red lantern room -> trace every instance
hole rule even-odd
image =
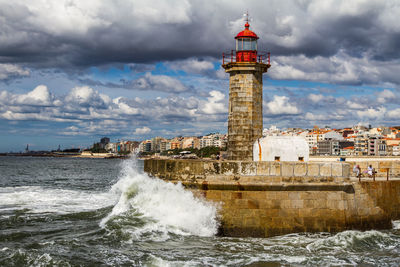
[[[257,39],[260,39],[259,38],[253,31],[249,30],[250,24],[249,26],[248,20],[245,25],[245,29],[237,34],[236,38],[235,36],[236,42],[236,62],[257,62]]]

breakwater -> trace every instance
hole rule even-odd
[[[144,163],[144,171],[163,180],[181,183],[196,194],[204,196],[208,200],[220,204],[221,226],[221,234],[229,236],[245,236],[264,237],[297,232],[336,232],[351,229],[365,230],[370,229],[383,229],[391,227],[391,220],[400,219],[400,180],[380,181],[374,182],[370,179],[359,182],[351,177],[351,164],[340,162],[253,162],[231,161],[175,160],[147,159]]]

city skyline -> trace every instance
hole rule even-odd
[[[222,53],[234,49],[234,36],[243,29],[244,22],[242,14],[248,9],[251,19],[249,28],[259,35],[259,49],[271,52],[271,69],[264,75],[263,102],[264,126],[311,128],[315,125],[337,128],[350,127],[357,124],[380,126],[398,125],[400,113],[399,73],[400,69],[400,29],[397,22],[400,5],[397,1],[286,1],[221,1],[206,6],[198,1],[128,1],[117,3],[110,1],[60,1],[44,4],[41,0],[21,1],[0,4],[0,41],[0,152],[22,150],[28,143],[32,150],[51,149],[55,147],[87,146],[100,137],[108,136],[114,139],[142,140],[156,136],[203,135],[212,132],[226,133],[227,123],[229,77],[220,66]]]
[[[338,140],[342,138],[348,139],[353,142],[355,138],[366,138],[379,139],[388,140],[389,144],[398,144],[400,140],[400,126],[373,127],[373,125],[364,126],[362,125],[357,125],[352,127],[334,128],[319,127],[315,126],[311,129],[295,128],[290,127],[281,129],[276,127],[275,125],[271,125],[271,128],[263,128],[263,137],[270,136],[293,136],[301,136],[305,138],[311,150],[313,146],[319,147],[316,144],[318,138],[316,136],[328,134],[329,136],[327,140]],[[200,147],[209,146],[208,141],[212,139],[221,140],[216,146],[222,147],[226,147],[227,143],[227,133],[211,132],[207,134],[198,136],[186,136],[180,135],[171,137],[159,136],[154,136],[145,139],[113,140],[108,137],[104,136],[98,140],[92,140],[92,142],[84,147],[73,146],[69,147],[62,147],[59,145],[57,149],[54,148],[47,150],[47,152],[68,150],[78,148],[82,151],[86,149],[90,149],[99,144],[109,144],[115,147],[119,144],[135,144],[139,145],[151,142],[151,144],[154,140],[181,143],[176,148],[196,147],[200,145]],[[29,149],[29,144],[27,144],[24,152],[36,152]],[[188,140],[198,140],[200,143],[196,142],[194,143],[187,143]],[[23,151],[8,151],[14,153],[23,153]],[[200,144],[202,139],[206,140],[204,144]],[[326,140],[325,137],[321,137],[321,140]],[[46,152],[45,150],[43,151],[35,151],[38,152]],[[167,147],[163,150],[169,150]],[[340,135],[339,139],[336,138]]]

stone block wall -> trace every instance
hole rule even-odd
[[[350,164],[339,162],[322,162],[324,163],[312,162],[307,163],[301,162],[273,162],[235,161],[216,161],[194,160],[177,160],[149,159],[145,161],[145,171],[150,174],[157,177],[169,180],[184,181],[197,181],[199,182],[218,179],[250,181],[255,180],[259,180],[271,182],[342,182],[348,180],[350,175]]]
[[[222,234],[229,236],[246,236],[265,237],[296,232],[335,232],[352,229],[364,230],[371,229],[386,229],[391,227],[391,219],[400,219],[400,181],[381,182],[369,182],[357,183],[341,187],[329,186],[321,184],[317,186],[313,185],[304,185],[300,187],[283,187],[279,189],[271,187],[266,187],[261,190],[253,190],[256,188],[243,186],[234,190],[226,188],[217,190],[210,185],[208,189],[195,190],[197,194],[201,194],[208,200],[219,203],[222,219]]]

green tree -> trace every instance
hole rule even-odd
[[[103,148],[101,147],[99,143],[95,143],[91,149],[89,150],[93,153],[107,153],[107,151]]]

